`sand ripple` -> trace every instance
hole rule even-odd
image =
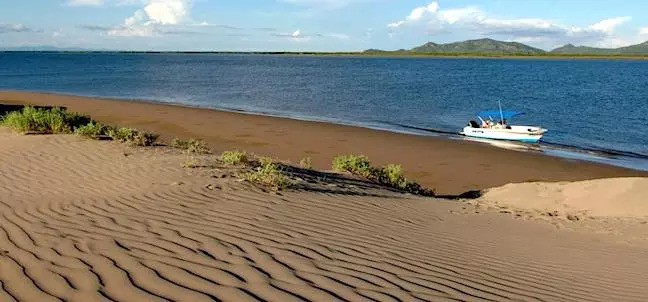
[[[72,136],[18,136],[3,133],[0,140],[0,301],[332,301],[336,300],[365,301],[525,300],[534,301],[629,300],[642,301],[647,297],[648,265],[645,261],[648,251],[577,234],[560,232],[542,224],[489,216],[464,216],[448,214],[457,204],[394,195],[390,198],[299,192],[278,195],[264,192],[232,179],[211,177],[207,174],[180,168],[184,156],[164,149],[130,149],[114,143],[86,141]]]

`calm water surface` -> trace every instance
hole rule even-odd
[[[648,170],[648,61],[565,60],[453,59],[302,57],[247,55],[183,54],[108,54],[4,53],[0,53],[0,89],[42,91],[126,99],[142,99],[204,107],[236,110],[306,119],[321,120],[410,133],[453,136],[477,111],[495,108],[499,99],[507,109],[527,112],[514,123],[541,125],[550,130],[539,148],[545,152],[561,156],[591,159]]]

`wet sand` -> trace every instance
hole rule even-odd
[[[468,191],[500,186],[509,183],[533,181],[570,181],[614,177],[648,176],[648,172],[643,172],[593,163],[562,159],[534,153],[507,150],[478,143],[402,134],[326,123],[301,121],[288,119],[150,103],[121,101],[71,96],[20,92],[0,92],[0,103],[65,106],[71,110],[87,114],[104,123],[135,127],[160,133],[166,141],[176,137],[188,138],[192,137],[206,140],[215,151],[240,149],[297,163],[301,158],[311,157],[316,168],[329,169],[332,157],[345,153],[366,154],[377,164],[398,163],[403,165],[408,177],[436,190],[440,194],[458,194]]]

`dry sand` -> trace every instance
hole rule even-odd
[[[378,164],[395,163],[402,164],[409,177],[437,190],[441,194],[460,194],[467,191],[495,187],[510,183],[532,181],[571,181],[615,177],[648,176],[648,172],[641,172],[598,164],[573,161],[527,152],[506,150],[479,143],[409,135],[315,122],[310,122],[167,105],[44,94],[17,92],[0,92],[0,103],[7,103],[66,106],[71,110],[88,114],[99,121],[144,129],[161,133],[167,140],[176,137],[205,139],[217,151],[240,149],[296,162],[305,157],[311,157],[316,168],[328,169],[334,156],[345,153],[359,153],[367,155]]]
[[[333,301],[338,300],[361,301],[525,300],[538,301],[645,301],[648,296],[648,247],[640,241],[624,241],[630,234],[609,235],[554,227],[550,224],[483,211],[466,203],[416,197],[394,193],[367,185],[320,184],[328,190],[270,193],[228,176],[232,171],[220,168],[182,169],[187,156],[163,147],[133,149],[114,142],[89,141],[73,136],[22,136],[2,131],[0,139],[0,301],[207,301],[214,300],[237,301]]]
[[[648,178],[614,178],[574,182],[550,183],[538,182],[534,183],[510,184],[500,187],[487,190],[480,201],[518,209],[545,212],[556,211],[562,215],[576,215],[596,217],[648,218]]]

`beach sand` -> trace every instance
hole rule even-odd
[[[274,193],[238,180],[230,169],[219,167],[190,169],[181,167],[190,156],[166,147],[132,148],[115,142],[91,141],[70,135],[22,136],[0,128],[0,301],[209,301],[213,300],[236,301],[372,301],[489,301],[498,300],[537,301],[644,301],[648,294],[648,237],[638,237],[641,232],[601,233],[579,227],[580,222],[565,221],[558,223],[503,214],[496,209],[467,202],[418,197],[393,192],[359,181],[323,180],[312,189]],[[645,231],[645,224],[613,219],[606,227],[629,226]]]
[[[66,106],[73,111],[85,113],[102,122],[145,129],[159,133],[168,141],[175,137],[204,139],[217,151],[240,149],[298,163],[303,157],[311,157],[316,168],[329,170],[332,157],[343,153],[366,154],[378,165],[389,163],[402,164],[409,178],[416,180],[428,187],[435,188],[439,194],[456,194],[514,183],[532,181],[570,181],[614,177],[648,176],[648,172],[642,172],[592,163],[555,158],[536,153],[507,150],[479,143],[393,133],[355,127],[202,109],[147,103],[97,99],[81,97],[19,92],[0,92],[0,103]]]
[[[540,212],[557,211],[557,214],[596,217],[608,217],[641,218],[648,217],[648,178],[613,178],[574,182],[548,183],[541,182],[517,184],[510,184],[496,188],[488,189],[481,198],[481,202],[490,203],[501,206],[507,206],[515,209]]]

